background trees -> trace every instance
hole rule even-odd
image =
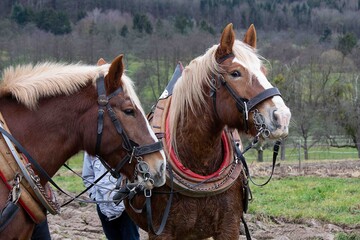
[[[15,3],[11,0],[1,0],[0,5],[0,70],[10,65],[48,60],[75,62],[80,61],[94,65],[100,56],[110,61],[121,52],[125,54],[127,74],[135,80],[140,97],[147,112],[166,85],[178,61],[182,61],[185,66],[193,58],[200,55],[213,44],[218,43],[219,33],[228,22],[233,22],[240,40],[249,24],[254,23],[258,32],[259,52],[268,59],[269,79],[277,85],[292,110],[293,118],[290,135],[301,140],[305,155],[315,141],[331,141],[333,145],[342,145],[334,142],[333,135],[345,135],[352,139],[351,145],[360,151],[359,108],[359,81],[360,51],[358,41],[360,34],[360,2],[356,0],[333,0],[329,1],[311,0],[296,1],[286,0],[198,0],[194,1],[172,0],[124,0],[112,1],[80,0],[76,1],[66,0],[19,0]]]

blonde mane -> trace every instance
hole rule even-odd
[[[187,117],[190,112],[196,115],[203,114],[196,112],[199,109],[206,109],[207,105],[204,97],[210,93],[204,91],[204,84],[209,86],[211,85],[210,76],[213,75],[220,75],[223,71],[215,59],[215,55],[218,45],[214,45],[203,55],[198,57],[191,61],[189,65],[184,70],[181,76],[174,87],[171,106],[169,114],[170,114],[170,131],[171,141],[176,150],[176,137],[177,129],[182,127],[182,124],[186,124]],[[261,68],[263,58],[257,54],[255,50],[241,41],[236,40],[233,47],[233,52],[235,56],[241,63],[244,67],[248,69],[250,73],[256,71]]]
[[[100,66],[95,66],[79,64],[67,64],[47,62],[33,65],[31,64],[13,67],[10,67],[4,70],[0,84],[0,97],[11,95],[17,99],[17,101],[23,104],[30,109],[36,109],[39,99],[45,97],[50,97],[63,94],[70,95],[78,91],[83,87],[88,85],[91,81],[94,85],[99,74],[106,75],[111,64],[107,64]],[[135,104],[141,109],[139,100],[133,88],[133,84],[130,78],[124,75],[122,77],[123,87]]]

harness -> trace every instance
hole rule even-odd
[[[43,187],[40,183],[40,178],[34,172],[29,161],[27,154],[18,142],[11,136],[4,120],[0,112],[0,177],[9,190],[8,198],[4,208],[0,210],[0,233],[7,226],[19,210],[18,202],[21,205],[35,223],[41,223],[46,217],[44,208],[53,214],[59,214],[60,208],[56,200],[55,195],[52,191],[51,187],[47,184]],[[19,154],[14,145],[14,143],[19,150],[24,154]]]
[[[40,183],[40,177],[34,173],[33,166],[40,174],[43,177],[61,192],[68,196],[72,197],[60,188],[51,178],[46,172],[30,155],[26,150],[11,134],[6,126],[5,121],[0,112],[0,177],[10,191],[7,203],[4,208],[0,210],[0,233],[8,225],[15,216],[19,208],[17,202],[24,208],[32,220],[36,223],[42,222],[46,217],[43,206],[52,214],[58,214],[60,211],[60,207],[56,201],[55,196],[47,183],[44,188]],[[108,96],[106,94],[104,79],[102,73],[97,80],[98,101],[99,107],[98,114],[97,135],[95,151],[97,155],[100,151],[101,140],[104,124],[104,112],[107,111],[117,131],[123,140],[123,148],[126,150],[127,154],[113,170],[102,158],[98,156],[104,165],[113,176],[118,178],[120,175],[119,171],[125,163],[130,162],[135,157],[138,161],[136,168],[147,169],[143,174],[144,181],[153,181],[149,172],[148,164],[142,160],[142,156],[151,153],[162,150],[162,145],[160,141],[152,144],[141,146],[129,139],[115,113],[109,103],[110,99],[124,90],[120,87]],[[16,147],[23,154],[21,155],[17,152]]]
[[[229,141],[232,162],[224,168],[219,170],[219,174],[207,178],[197,179],[183,171],[182,167],[172,161],[171,153],[168,149],[170,143],[167,140],[167,116],[171,101],[172,90],[175,83],[181,74],[182,66],[178,65],[173,76],[168,85],[151,112],[148,116],[149,121],[157,137],[162,140],[167,157],[168,164],[167,179],[167,184],[171,189],[169,199],[158,231],[154,231],[152,222],[151,205],[151,195],[145,193],[146,201],[147,220],[149,228],[154,234],[159,235],[163,229],[170,210],[169,204],[171,204],[173,193],[179,193],[193,197],[202,197],[215,195],[228,189],[242,173],[244,177],[244,187],[242,190],[244,195],[243,204],[244,213],[248,208],[248,201],[251,195],[248,179],[252,181],[247,164],[243,155],[248,150],[254,146],[258,141],[259,136],[269,137],[270,131],[268,130],[263,117],[257,109],[254,109],[256,105],[267,99],[281,94],[277,88],[273,88],[267,89],[249,100],[238,96],[234,90],[225,80],[221,75],[212,78],[212,86],[210,90],[210,95],[213,99],[213,103],[216,115],[216,94],[217,88],[215,87],[217,82],[225,87],[235,101],[238,110],[243,114],[246,132],[248,129],[249,112],[253,110],[253,120],[258,133],[255,137],[254,141],[242,153],[239,144],[236,140],[240,141],[237,131],[232,131],[226,130],[223,135]],[[138,192],[143,191],[137,186],[129,186],[128,190],[120,193],[113,198],[120,201],[128,196],[130,201]],[[270,178],[263,185],[267,184],[270,180],[274,170],[277,153],[280,145],[277,143],[274,148],[273,168]],[[244,218],[242,217],[243,222],[247,239],[251,239],[250,233]],[[230,54],[221,59],[221,62],[233,56],[233,54]],[[140,213],[142,209],[132,209],[136,212]],[[232,179],[224,185],[226,179]],[[215,184],[210,182],[215,180]],[[212,184],[211,188],[208,184]]]
[[[239,162],[235,160],[234,151],[234,137],[239,139],[241,137],[233,136],[237,132],[226,129],[222,134],[222,142],[224,154],[223,160],[218,170],[207,176],[203,176],[195,173],[183,166],[171,146],[168,125],[168,115],[171,104],[171,95],[165,99],[160,99],[157,104],[154,113],[149,115],[149,121],[156,135],[163,143],[168,162],[167,166],[171,165],[172,171],[167,171],[167,184],[169,187],[172,183],[175,190],[180,192],[181,194],[192,197],[203,197],[217,195],[229,189],[240,175],[243,167]],[[173,174],[173,181],[170,181],[170,174]]]

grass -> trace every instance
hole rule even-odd
[[[309,159],[314,160],[329,160],[350,159],[348,160],[354,159],[358,159],[358,154],[356,148],[339,148],[323,146],[318,146],[309,149]],[[300,149],[293,148],[291,144],[288,144],[288,146],[285,151],[286,151],[285,158],[286,156],[286,160],[291,162],[299,160],[299,156],[302,161],[304,160],[304,149]],[[265,149],[263,153],[264,161],[272,161],[273,156],[273,152],[272,147]],[[252,149],[246,153],[245,156],[248,161],[252,161],[257,160],[257,151],[254,149]]]
[[[249,212],[251,213],[277,217],[284,217],[288,219],[310,219],[312,218],[336,224],[356,225],[360,225],[360,192],[359,188],[360,184],[360,179],[330,178],[308,177],[291,177],[282,179],[273,179],[269,184],[262,188],[254,186],[252,188],[254,199],[250,204]]]
[[[65,167],[61,167],[59,170],[52,179],[63,189],[69,192],[74,193],[79,193],[83,190],[85,189],[81,178],[77,176]],[[79,153],[71,158],[71,159],[67,161],[67,165],[76,172],[80,174],[81,174],[83,162],[83,153]]]
[[[335,238],[335,240],[360,240],[360,235],[356,234],[352,234],[338,233]]]

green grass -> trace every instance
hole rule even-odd
[[[335,238],[335,240],[360,240],[360,235],[358,234],[350,234],[342,233],[338,233]]]
[[[310,219],[312,218],[336,224],[356,225],[360,225],[360,179],[330,178],[308,177],[292,177],[281,179],[273,179],[269,184],[264,187],[260,187],[252,186],[252,190],[254,199],[250,204],[249,213],[261,214],[266,216],[283,217],[290,219]],[[264,180],[259,178],[257,181]]]
[[[327,160],[354,159],[358,159],[358,154],[356,148],[338,148],[332,147],[321,146],[317,147],[309,148],[309,160]],[[294,148],[289,146],[285,149],[286,153],[285,155],[286,161],[298,161],[299,159],[304,160],[304,150],[301,148],[299,156],[299,149]],[[244,155],[248,161],[252,161],[257,160],[257,152],[255,149],[251,149]],[[272,161],[273,155],[273,151],[271,147],[264,150],[264,161]]]
[[[77,176],[65,167],[61,167],[59,170],[52,179],[63,189],[66,191],[73,193],[79,193],[85,188],[84,186],[81,178]],[[79,153],[68,160],[66,164],[77,173],[81,174],[83,162],[83,153]]]

